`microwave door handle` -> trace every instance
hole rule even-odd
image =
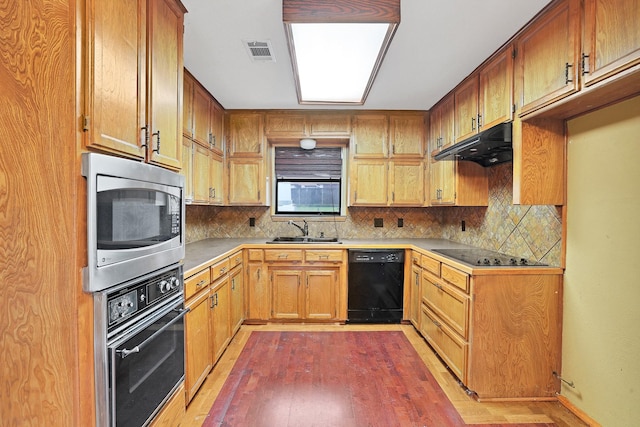
[[[123,359],[130,355],[134,353],[138,353],[150,342],[158,335],[160,334],[187,314],[191,310],[188,308],[180,310],[173,310],[175,311],[179,311],[178,315],[161,328],[155,332],[141,343],[133,348],[129,349],[116,350],[116,353]]]

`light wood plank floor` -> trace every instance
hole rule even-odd
[[[558,402],[477,402],[465,392],[420,335],[409,325],[327,325],[272,324],[268,325],[243,325],[188,407],[180,426],[185,427],[201,426],[252,331],[337,331],[346,329],[353,330],[401,330],[412,344],[432,374],[452,403],[464,421],[468,424],[546,423],[555,423],[560,427],[580,427],[588,425],[577,418]]]

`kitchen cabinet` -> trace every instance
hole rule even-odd
[[[422,160],[395,160],[389,162],[389,189],[391,193],[389,198],[390,202],[390,206],[412,206],[417,207],[423,205],[425,200],[424,191],[424,164]]]
[[[193,167],[192,171],[193,175],[193,197],[191,201],[193,203],[199,203],[206,204],[209,199],[209,185],[210,173],[209,150],[208,150],[200,145],[192,142],[191,146],[193,161]]]
[[[211,355],[212,341],[210,326],[210,306],[209,302],[210,288],[210,273],[208,268],[186,279],[185,280],[185,308],[190,310],[185,316],[185,376],[186,398],[187,403],[192,399],[212,368],[213,362]]]
[[[224,153],[224,110],[220,104],[212,98],[210,105],[210,114],[209,147],[212,151],[222,157]]]
[[[208,147],[210,143],[210,132],[211,102],[211,97],[209,94],[199,83],[195,82],[193,86],[192,104],[192,115],[193,137],[194,141],[206,147]]]
[[[270,318],[271,296],[269,288],[268,276],[264,262],[264,254],[262,249],[247,249],[247,258],[248,262],[247,275],[247,297],[246,301],[247,317],[249,321],[255,321],[266,320]]]
[[[274,113],[267,113],[265,116],[265,132],[268,137],[278,138],[279,137],[288,137],[297,138],[307,136],[306,119],[306,115],[303,113],[276,112]]]
[[[302,112],[282,111],[277,111],[273,112],[267,112],[265,116],[265,133],[268,138],[291,138],[296,139],[306,137],[312,137],[349,138],[351,131],[351,114],[348,112],[332,113],[319,111],[306,111]]]
[[[185,69],[183,72],[183,120],[182,125],[183,135],[191,140],[193,139],[193,106],[194,88],[196,81],[194,77]]]
[[[264,206],[268,204],[266,195],[267,189],[264,167],[264,160],[251,158],[232,158],[227,161],[228,185],[228,205],[255,205]]]
[[[515,78],[516,107],[520,116],[524,115],[554,102],[575,92],[579,89],[579,76],[578,72],[580,61],[579,45],[580,37],[580,0],[565,0],[557,3],[550,8],[520,34],[516,37]]]
[[[230,273],[229,273],[231,309],[230,310],[230,333],[232,337],[239,329],[245,317],[244,290],[244,276],[242,251],[240,251],[230,256]]]
[[[478,77],[476,73],[456,87],[454,94],[454,108],[455,114],[454,118],[455,134],[455,142],[461,141],[473,135],[478,133],[478,125],[479,117],[478,108],[479,86]]]
[[[183,145],[182,150],[183,153],[182,158],[182,167],[180,172],[185,178],[184,198],[186,203],[189,204],[193,202],[194,196],[193,176],[194,174],[193,161],[194,157],[193,148],[193,143],[190,139],[183,135],[182,140]]]
[[[421,112],[419,113],[389,114],[389,122],[390,157],[395,158],[405,158],[422,159],[425,152],[426,137],[425,136],[427,127],[425,123],[428,119],[428,115]]]
[[[263,298],[254,302],[254,296],[250,296],[249,317],[255,320],[290,320],[333,321],[338,319],[343,303],[340,296],[347,288],[342,286],[344,271],[345,254],[343,250],[310,248],[306,249],[284,248],[280,249],[265,249],[263,253],[254,253],[255,263],[254,272],[260,271],[258,265],[267,266],[269,297],[264,299],[264,282],[249,282],[250,295],[254,291]],[[264,300],[270,300],[270,306],[266,318],[264,311]],[[258,274],[250,272],[250,276],[258,279]],[[264,264],[258,262],[263,254]]]
[[[276,267],[270,269],[272,288],[272,318],[281,320],[285,319],[308,320],[329,320],[336,319],[337,315],[336,297],[338,276],[338,268],[330,268],[306,270],[297,269],[293,270]]]
[[[429,151],[431,156],[454,143],[455,136],[454,121],[454,97],[452,92],[439,101],[432,109],[430,113],[429,140]]]
[[[212,284],[211,289],[210,301],[212,314],[210,318],[212,334],[212,349],[213,363],[215,364],[226,348],[231,338],[230,316],[231,304],[230,284],[229,277],[225,275],[216,282]]]
[[[412,325],[420,332],[421,306],[421,292],[422,270],[420,263],[421,254],[416,251],[411,251],[411,274],[409,294],[409,308],[407,316]]]
[[[244,301],[242,271],[242,252],[236,253],[218,260],[212,260],[212,264],[194,272],[187,272],[184,283],[185,307],[190,310],[185,317],[185,383],[187,404],[193,397],[229,343],[238,326],[244,319]]]
[[[312,112],[307,118],[308,137],[339,137],[348,138],[351,134],[351,113],[340,113]]]
[[[513,78],[514,74],[513,63],[513,58],[514,50],[512,45],[507,45],[490,58],[478,71],[479,90],[478,105],[478,131],[489,129],[498,124],[510,121],[513,117]]]
[[[227,154],[229,158],[238,157],[245,157],[262,158],[265,152],[264,127],[264,115],[259,112],[240,112],[232,111],[227,114]]]
[[[82,119],[85,147],[95,148],[146,161],[176,170],[181,168],[182,135],[180,127],[182,111],[182,42],[184,6],[177,0],[156,1],[134,1],[92,2],[87,0],[86,15],[86,58],[83,76],[84,105]]]
[[[181,169],[182,128],[183,53],[184,7],[178,0],[149,0],[147,4],[148,9],[147,30],[148,37],[147,50],[149,68],[147,70],[147,127],[145,131],[148,136],[147,161],[156,164],[177,170]],[[118,65],[122,62],[117,60]]]
[[[373,159],[369,160],[352,160],[349,165],[350,171],[350,185],[349,189],[351,206],[386,206],[388,201],[388,161],[381,159],[378,160]]]
[[[351,157],[355,159],[366,158],[384,158],[388,157],[388,116],[385,114],[368,114],[363,113],[354,115],[352,119],[351,153]]]
[[[640,27],[637,22],[640,14],[640,0],[584,0],[584,34],[581,64],[581,72],[584,85],[589,86],[640,63]]]
[[[210,172],[209,179],[209,199],[208,204],[213,205],[222,205],[224,201],[224,164],[222,158],[219,154],[210,151],[209,156]]]
[[[444,160],[431,162],[430,189],[430,202],[432,206],[448,205],[461,206],[488,206],[488,174],[487,169],[476,163],[469,161],[453,161]]]
[[[475,269],[470,272],[462,271],[456,265],[422,254],[422,272],[421,333],[438,354],[465,386],[481,400],[520,398],[552,398],[558,390],[559,384],[553,373],[559,368],[560,340],[561,334],[562,278],[560,274],[539,273],[534,270],[516,272],[503,270],[499,272]]]
[[[420,160],[394,160],[373,159],[369,160],[353,160],[350,164],[350,206],[424,206],[424,187],[425,183],[424,174],[424,163]]]
[[[469,77],[454,90],[455,116],[455,143],[465,140],[482,131],[512,119],[513,101],[513,47],[509,44],[485,62],[478,71]]]

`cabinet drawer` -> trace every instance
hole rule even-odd
[[[242,251],[238,251],[230,256],[229,259],[229,270],[230,270],[239,265],[242,264],[243,260]]]
[[[251,262],[262,262],[263,260],[263,250],[261,249],[247,249],[248,253],[248,261]]]
[[[229,260],[230,259],[226,258],[224,260],[220,261],[212,266],[211,267],[211,282],[215,281],[216,280],[223,275],[229,272]]]
[[[441,276],[443,279],[467,293],[469,292],[469,277],[467,274],[460,271],[445,264],[442,264],[441,269]]]
[[[342,262],[343,254],[341,250],[315,250],[311,249],[305,251],[305,260],[308,262],[331,262],[335,263],[338,262]]]
[[[188,299],[195,294],[206,287],[211,281],[210,276],[210,269],[205,269],[191,276],[185,280],[184,284],[184,288],[185,300]]]
[[[452,287],[446,284],[442,284],[440,279],[436,278],[427,272],[423,273],[422,292],[422,302],[426,304],[435,313],[450,326],[453,330],[464,338],[468,340],[469,306],[469,297],[461,293]]]
[[[441,272],[440,269],[441,264],[440,261],[438,261],[432,258],[425,255],[422,255],[421,260],[421,266],[432,273],[437,277],[440,277]]]
[[[288,250],[274,250],[266,249],[264,252],[265,261],[270,262],[277,262],[281,261],[292,262],[298,262],[302,261],[303,257],[302,250],[294,250],[296,249]]]
[[[468,343],[459,337],[430,310],[423,303],[421,319],[422,333],[425,338],[449,367],[462,382],[467,382],[466,373],[468,350]]]

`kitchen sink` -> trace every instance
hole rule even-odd
[[[337,237],[317,237],[300,236],[296,237],[276,237],[270,240],[265,243],[278,243],[282,244],[287,243],[303,243],[307,244],[312,243],[335,243],[339,244],[341,243]]]

